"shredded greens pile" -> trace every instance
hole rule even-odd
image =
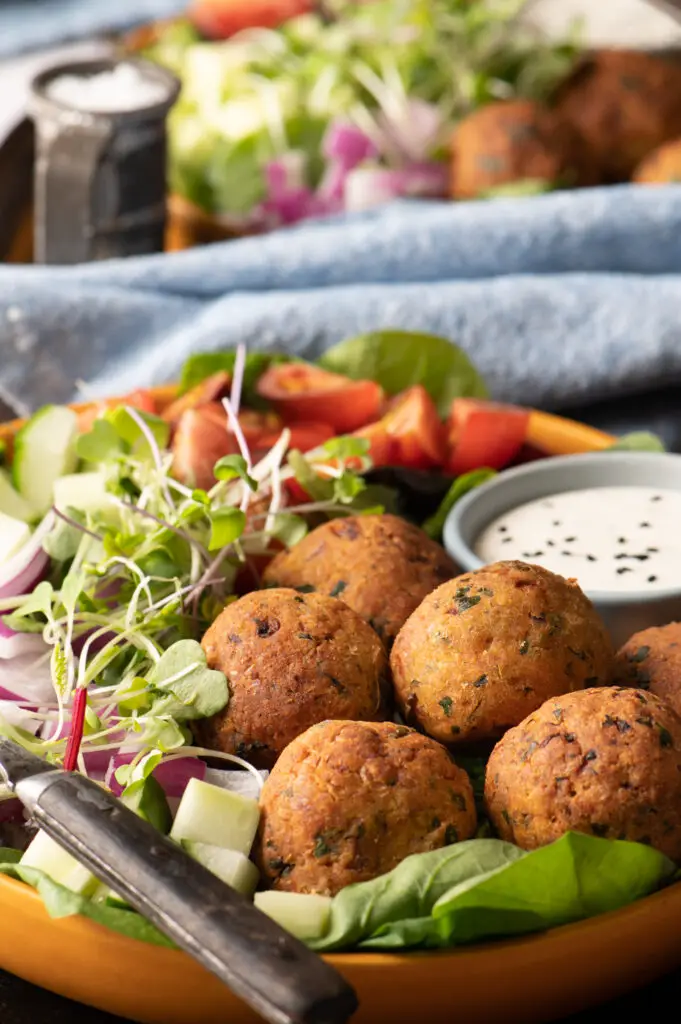
[[[177,72],[183,83],[182,95],[170,118],[171,180],[172,189],[208,211],[228,216],[237,222],[262,221],[265,213],[286,215],[277,193],[267,169],[274,164],[298,194],[295,211],[308,216],[339,209],[327,175],[339,169],[333,158],[340,156],[341,170],[390,168],[410,174],[381,180],[379,187],[400,194],[416,194],[431,173],[428,164],[446,159],[449,136],[458,119],[491,100],[521,97],[544,99],[571,69],[579,52],[576,37],[550,43],[518,19],[525,0],[379,0],[370,4],[338,3],[338,19],[330,25],[313,13],[292,20],[277,30],[249,30],[224,43],[202,42],[189,24],[181,21],[167,28],[145,55]],[[366,151],[355,156],[346,139],[334,153],[333,130],[338,126],[352,125],[368,143]],[[309,202],[300,203],[303,189]]]

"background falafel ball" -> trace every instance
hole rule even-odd
[[[476,812],[472,787],[465,771],[457,767],[444,747],[412,730],[392,723],[329,721],[309,729],[286,748],[264,785],[261,796],[261,822],[253,853],[265,879],[275,888],[288,891],[334,895],[349,884],[368,880],[394,869],[406,856],[437,849],[476,834]]]
[[[616,684],[648,690],[664,701],[681,715],[681,623],[672,623],[661,627],[652,627],[634,634],[618,651],[614,661],[613,679]]]
[[[529,850],[554,841],[568,831],[577,831],[602,837],[647,843],[675,860],[681,859],[681,718],[657,697],[640,690],[606,686],[551,699],[518,726],[508,732],[496,746],[488,762],[484,795],[490,818],[500,837]]]
[[[648,184],[664,184],[681,182],[681,139],[676,139],[659,147],[651,153],[637,166],[632,179],[635,183]]]
[[[678,62],[638,51],[603,50],[585,59],[558,89],[555,98],[555,109],[580,131],[590,151],[593,164],[599,168],[605,181],[627,181],[638,164],[658,146],[681,135],[681,66]]]
[[[318,527],[293,548],[276,556],[262,576],[265,584],[318,591],[339,598],[365,619],[389,647],[408,617],[426,595],[458,571],[446,551],[417,527],[394,515],[382,514],[349,517],[330,521]]]
[[[445,583],[422,602],[400,631],[390,657],[397,700],[405,720],[445,743],[467,743],[495,739],[541,705],[548,697],[608,682],[612,658],[611,642],[599,615],[577,584],[540,567],[516,561],[498,562]]]
[[[225,608],[203,637],[202,644],[209,666],[225,673],[231,696],[227,707],[212,718],[196,722],[196,731],[205,747],[243,756],[261,767],[270,767],[289,742],[315,723],[331,718],[379,720],[385,717],[389,690],[389,670],[385,648],[373,630],[348,605],[324,595],[302,594],[285,588],[251,593]]]
[[[598,175],[589,164],[587,149],[575,126],[547,107],[529,100],[514,100],[492,103],[475,111],[462,120],[456,129],[452,144],[451,193],[454,198],[473,198],[495,187],[527,179],[537,179],[546,182],[549,187],[579,186],[598,183]]]

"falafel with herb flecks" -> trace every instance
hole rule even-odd
[[[287,744],[313,724],[331,718],[381,720],[387,716],[390,696],[389,668],[385,648],[375,633],[353,610],[339,600],[320,594],[302,594],[288,588],[253,592],[226,607],[205,634],[202,643],[209,666],[225,673],[231,694],[227,707],[212,718],[195,723],[195,732],[205,747],[241,756],[262,768],[270,767]]]
[[[502,738],[490,756],[486,770],[485,799],[488,813],[500,837],[528,850],[550,843],[570,830],[615,840],[619,839],[649,844],[676,861],[681,860],[681,718],[667,705],[646,691],[617,687],[604,687],[572,693],[550,700]]]
[[[539,566],[514,560],[496,563],[450,580],[428,596],[406,622],[392,649],[391,666],[398,705],[407,723],[448,744],[475,743],[497,739],[552,696],[608,682],[612,657],[611,641],[597,612],[577,584]]]
[[[444,549],[417,527],[392,514],[349,516],[332,520],[318,527],[293,548],[276,556],[263,575],[264,584],[310,590],[338,597],[353,609],[374,628],[389,648],[398,631],[423,598],[443,582],[456,574],[456,567]]]
[[[633,635],[617,652],[614,663],[613,680],[617,685],[626,686],[647,690],[663,700],[679,714],[681,714],[681,623],[674,622],[664,626],[648,628]]]
[[[472,787],[466,772],[455,764],[445,747],[405,726],[388,723],[328,721],[309,729],[286,748],[266,781],[261,794],[261,822],[253,853],[264,878],[275,888],[295,892],[334,895],[349,884],[366,881],[390,871],[409,855],[430,851],[475,836],[476,812]]]

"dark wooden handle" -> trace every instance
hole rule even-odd
[[[335,1024],[347,1021],[358,1006],[353,989],[336,970],[254,907],[250,902],[184,853],[179,847],[97,785],[82,776],[57,772],[43,778],[45,787],[36,804],[33,815],[46,832],[196,960],[221,979],[264,1018],[276,1024]]]

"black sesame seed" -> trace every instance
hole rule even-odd
[[[597,557],[593,555],[587,553],[586,557],[587,561],[591,562],[595,562],[597,561]]]
[[[627,543],[627,539],[623,537],[619,537],[618,539],[618,543],[623,544]]]
[[[659,553],[659,548],[655,547],[648,547],[647,550],[650,553]]]
[[[562,525],[561,521],[553,521],[552,525],[555,527],[561,526]]]
[[[565,543],[572,543],[574,542],[578,539],[575,536],[565,537]]]
[[[559,553],[564,556],[571,556],[572,554],[573,553],[568,550],[563,550]]]
[[[644,521],[639,524],[640,529],[641,528],[650,528],[651,526],[652,525],[648,522]]]
[[[662,496],[658,495],[651,497],[651,502],[658,502],[662,500]]]
[[[547,540],[546,542],[546,546],[549,547],[553,547],[555,546],[555,542],[551,540]]]
[[[619,567],[616,571],[618,575],[621,575],[628,572],[632,572],[633,570],[629,567],[623,566],[625,567]]]
[[[508,528],[507,526],[503,526],[503,525],[498,527],[498,532],[503,533],[507,532]]]
[[[652,583],[656,582],[658,578],[656,575],[652,575],[647,578],[647,582]]]

